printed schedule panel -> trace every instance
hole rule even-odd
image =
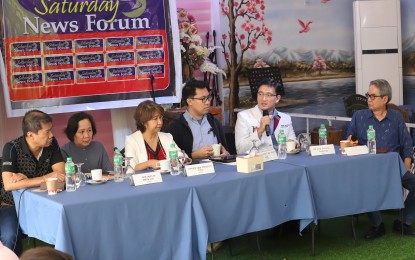
[[[21,109],[29,103],[31,108],[60,104],[75,104],[132,99],[148,98],[152,90],[150,79],[151,75],[155,77],[154,92],[159,96],[176,96],[177,88],[173,47],[173,37],[170,31],[172,24],[166,17],[170,17],[169,0],[99,0],[3,0],[4,42],[4,61],[9,97],[12,108]]]

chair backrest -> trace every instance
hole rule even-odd
[[[251,91],[251,95],[254,100],[256,100],[257,99],[258,85],[260,81],[267,78],[276,80],[281,85],[279,89],[279,93],[282,95],[285,95],[285,91],[280,71],[278,67],[266,67],[264,68],[256,68],[248,69],[248,78]]]
[[[388,105],[388,109],[392,109],[396,110],[401,113],[404,119],[405,123],[410,123],[409,113],[407,109],[402,109],[400,108],[396,105],[392,103],[389,103]]]
[[[367,99],[365,96],[359,94],[355,94],[348,97],[343,98],[344,107],[345,107],[346,114],[348,117],[352,117],[354,112],[358,110],[365,109],[367,109],[368,108]]]

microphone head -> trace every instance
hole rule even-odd
[[[268,110],[263,110],[263,116],[268,116],[269,114]]]

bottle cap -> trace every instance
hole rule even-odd
[[[320,127],[325,127],[325,124],[320,124]]]
[[[369,125],[369,129],[373,129],[373,125]]]
[[[175,144],[173,142],[171,145],[170,143],[170,147],[175,147]]]
[[[284,130],[282,129],[280,129],[280,133],[284,133]]]
[[[67,161],[72,161],[72,157],[67,157]]]

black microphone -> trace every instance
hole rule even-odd
[[[270,126],[268,125],[265,126],[266,135],[269,136],[270,134]],[[263,116],[268,116],[269,115],[268,110],[264,110],[263,112]]]

